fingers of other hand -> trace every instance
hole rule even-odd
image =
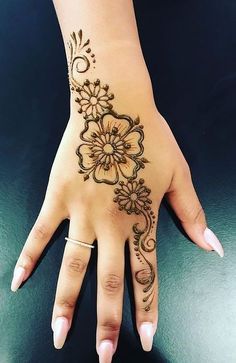
[[[213,232],[207,227],[207,224],[204,211],[200,203],[193,185],[190,171],[187,164],[181,170],[175,173],[169,190],[166,195],[167,199],[174,210],[188,236],[200,247],[208,251],[214,250],[218,253],[220,257],[224,257],[224,251],[220,242]]]
[[[156,244],[155,228],[153,228],[152,233],[145,238],[143,235],[136,239],[131,235],[129,239],[130,258],[134,291],[135,306],[136,314],[136,321],[137,329],[139,333],[142,346],[145,351],[149,351],[152,349],[153,337],[157,328],[158,316],[158,278],[157,267]]]
[[[63,214],[63,208],[59,204],[56,199],[45,199],[39,214],[36,221],[29,234],[18,259],[14,269],[13,277],[11,285],[11,290],[16,291],[22,283],[24,281],[29,277],[36,264],[44,249],[50,240],[52,236],[62,220],[66,218]]]
[[[104,230],[100,238],[98,237],[98,269],[97,274],[98,278],[97,287],[97,340],[96,347],[101,362],[108,362],[110,363],[117,346],[122,316],[123,295],[124,287],[124,250],[125,240],[117,233],[110,233],[106,230]]]
[[[51,325],[54,332],[54,344],[55,348],[59,349],[63,346],[69,329],[70,329],[73,317],[75,307],[90,257],[91,253],[91,248],[85,247],[68,241],[66,244],[58,280]],[[69,233],[70,238],[92,244],[95,238],[93,231],[87,222],[82,221],[82,216],[77,218],[72,217],[70,222]]]

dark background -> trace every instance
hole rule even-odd
[[[236,0],[193,0],[183,1],[169,0],[147,1],[135,1],[141,40],[146,60],[152,77],[156,100],[159,110],[167,119],[191,167],[194,182],[208,218],[209,225],[221,239],[226,255],[222,260],[216,253],[207,253],[195,246],[180,232],[166,207],[162,206],[160,215],[158,256],[160,292],[158,329],[151,354],[142,352],[137,335],[134,331],[130,300],[127,287],[125,292],[124,314],[119,346],[113,362],[227,363],[236,363],[236,269],[235,222],[236,184],[235,149],[236,127]],[[95,349],[96,311],[96,251],[94,254],[87,273],[71,332],[62,350],[54,350],[50,325],[55,290],[68,227],[66,222],[60,227],[40,264],[26,284],[14,295],[9,289],[15,263],[42,203],[52,163],[69,116],[69,90],[67,80],[67,68],[61,36],[52,1],[10,0],[0,2],[0,221],[0,363],[31,363],[71,362],[92,363],[98,361]],[[127,286],[130,282],[127,265]]]

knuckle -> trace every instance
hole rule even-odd
[[[141,299],[137,304],[137,313],[139,317],[142,321],[142,317],[145,321],[154,319],[156,317],[158,310],[158,308],[156,304],[146,302],[144,299]]]
[[[35,261],[33,256],[31,252],[28,249],[24,249],[21,254],[19,258],[18,264],[17,265],[22,267],[26,269],[30,268],[34,265]]]
[[[184,163],[181,169],[181,178],[185,180],[187,180],[191,179],[191,170],[187,162],[184,162]]]
[[[34,259],[33,256],[30,251],[26,250],[23,252],[23,259],[27,265],[32,265],[34,263]]]
[[[110,274],[105,275],[102,280],[102,286],[104,290],[105,291],[109,294],[113,294],[117,293],[120,289],[122,285],[122,281],[121,277],[116,274],[112,273],[108,273]]]
[[[189,214],[190,219],[194,224],[197,223],[198,223],[205,219],[205,214],[203,209],[201,205],[198,209],[193,209]]]
[[[116,221],[117,224],[117,218],[121,213],[121,212],[115,203],[108,203],[110,204],[106,205],[104,212],[105,212],[106,216],[110,217],[111,219]]]
[[[120,329],[120,326],[121,324],[119,320],[115,318],[107,320],[105,320],[101,321],[99,324],[100,328],[101,328],[105,331],[111,332],[114,333],[118,333]]]
[[[153,315],[155,312],[156,311],[154,307],[153,306],[141,305],[137,307],[137,309],[139,313],[143,314],[141,315],[149,316],[153,316]]]
[[[150,280],[150,269],[146,268],[143,268],[143,269],[136,272],[136,276],[139,275],[139,279],[145,284],[146,282]]]
[[[73,257],[66,259],[65,264],[66,267],[69,272],[76,273],[83,273],[86,268],[87,264],[80,258]]]
[[[76,300],[72,298],[66,297],[68,298],[61,298],[63,297],[59,298],[56,302],[56,304],[59,308],[63,309],[67,309],[72,310],[75,308]]]
[[[50,232],[48,227],[47,224],[41,221],[37,221],[39,222],[36,222],[32,229],[33,238],[39,240],[45,240],[49,238],[50,236]]]

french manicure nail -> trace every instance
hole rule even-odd
[[[11,289],[13,292],[17,291],[17,290],[22,283],[24,278],[25,273],[25,269],[23,267],[19,266],[17,267],[16,267],[13,274],[13,278],[11,284]]]
[[[57,317],[53,325],[54,331],[53,335],[54,345],[56,349],[61,349],[63,346],[66,339],[69,328],[69,323],[66,317]]]
[[[222,246],[219,240],[213,232],[208,228],[206,228],[204,232],[204,236],[206,243],[210,245],[219,255],[221,257],[225,256],[224,255],[224,251]]]
[[[108,340],[105,340],[101,342],[98,349],[99,359],[99,363],[111,363],[113,354],[113,344],[112,342]]]
[[[140,325],[139,331],[141,343],[144,351],[151,351],[153,342],[153,324],[149,322],[145,322]]]

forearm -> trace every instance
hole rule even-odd
[[[73,76],[73,71],[70,67],[72,58],[79,55],[79,52],[71,56],[71,46],[74,50],[74,41],[71,35],[74,31],[77,38],[79,30],[82,29],[82,43],[90,39],[89,45],[82,50],[80,55],[87,57],[86,61],[80,60],[81,72],[74,74],[75,79],[77,77],[80,83],[87,79],[94,79],[99,78],[104,84],[108,83],[113,93],[121,92],[130,85],[137,85],[136,89],[131,90],[131,97],[144,93],[151,92],[151,86],[149,77],[142,53],[138,35],[132,0],[119,0],[115,1],[103,0],[90,1],[86,0],[53,0],[60,26],[64,42],[69,68],[69,77]]]

